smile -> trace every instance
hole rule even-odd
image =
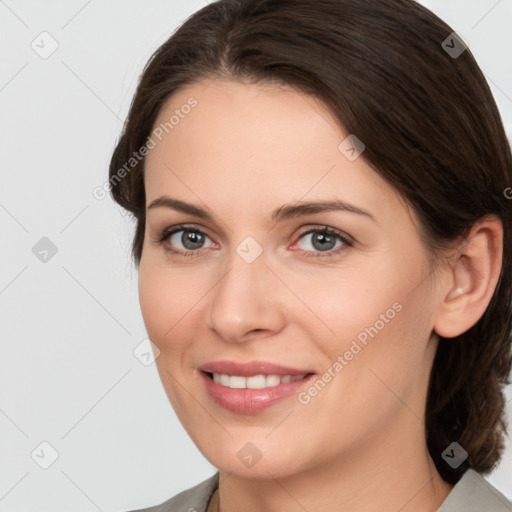
[[[318,377],[313,373],[284,373],[280,374],[274,373],[254,373],[247,375],[240,375],[209,371],[203,370],[198,372],[205,387],[206,395],[215,404],[223,409],[237,414],[250,415],[261,413],[270,408],[275,407],[287,398],[295,396]],[[247,369],[242,372],[250,373]]]

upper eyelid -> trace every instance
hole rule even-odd
[[[195,225],[177,225],[166,228],[159,232],[160,234],[160,238],[167,237],[171,236],[171,235],[181,231],[195,231],[203,233],[211,239],[213,238],[208,234],[208,230],[203,227],[199,227]]]

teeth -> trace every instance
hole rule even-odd
[[[230,376],[229,379],[229,387],[232,388],[237,389],[242,388],[246,388],[246,378],[245,378],[241,376]]]
[[[265,387],[266,387],[266,377],[263,375],[255,375],[257,376],[253,376],[245,378],[246,382],[246,388],[257,389],[261,389]],[[243,379],[243,376],[239,378]]]
[[[213,379],[215,383],[234,389],[242,389],[246,388],[253,389],[262,389],[266,387],[273,387],[283,383],[295,382],[304,378],[306,374],[293,376],[289,375],[257,375],[248,377],[240,376],[229,376],[231,375],[213,373]]]

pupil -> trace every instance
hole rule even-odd
[[[321,233],[315,233],[313,237],[313,244],[314,246],[316,241],[320,243],[320,248],[317,250],[322,251],[334,248],[335,243],[335,241],[334,237],[327,234]]]
[[[188,249],[195,249],[200,248],[203,242],[204,237],[201,233],[190,231],[185,231],[182,236],[182,242],[184,246]]]

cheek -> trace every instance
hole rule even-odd
[[[159,348],[163,352],[176,345],[170,343],[170,340],[177,340],[176,333],[184,323],[188,321],[187,314],[193,309],[194,303],[198,301],[195,297],[194,288],[176,273],[170,275],[168,270],[141,260],[138,285],[140,306],[146,329],[150,338]]]
[[[393,267],[389,267],[383,262],[377,262],[372,265],[360,265],[349,268],[329,269],[323,274],[304,276],[293,280],[293,289],[309,311],[307,315],[295,315],[296,321],[309,323],[311,327],[315,325],[319,333],[327,336],[326,340],[332,340],[333,348],[343,348],[343,345],[361,334],[360,338],[364,340],[364,332],[377,324],[378,331],[382,331],[398,316],[397,312],[413,278],[402,274],[402,279],[397,279],[392,273]],[[289,275],[290,281],[294,277]]]
[[[157,346],[160,351],[159,357],[155,361],[163,386],[174,409],[181,419],[187,411],[187,395],[181,392],[181,387],[178,383],[183,381],[182,373],[184,366],[184,360],[191,343],[191,324],[194,320],[194,305],[199,299],[195,297],[194,287],[178,276],[183,272],[175,272],[170,275],[168,269],[160,268],[156,265],[150,265],[147,261],[141,260],[139,271],[139,298],[141,310],[145,326],[149,339]]]
[[[423,354],[429,337],[429,323],[431,314],[428,310],[428,284],[420,284],[425,273],[420,252],[400,257],[375,259],[372,264],[340,271],[335,279],[320,279],[297,281],[295,289],[311,311],[305,316],[296,316],[296,321],[311,333],[311,338],[322,350],[327,368],[335,363],[341,355],[345,361],[343,373],[351,373],[349,386],[366,383],[370,375],[369,368],[380,374],[390,383],[396,382],[400,386],[405,385],[406,380],[414,379],[414,373],[422,363]],[[396,368],[404,368],[401,375],[397,374]]]
[[[173,372],[188,372],[192,366],[190,358],[199,350],[204,337],[201,332],[205,324],[205,306],[209,297],[208,292],[219,278],[209,270],[193,271],[177,267],[172,267],[160,258],[155,258],[148,254],[146,260],[142,257],[139,269],[139,302],[148,337],[160,349],[160,355],[155,362],[161,371],[163,366]],[[161,372],[164,383],[166,376]]]

